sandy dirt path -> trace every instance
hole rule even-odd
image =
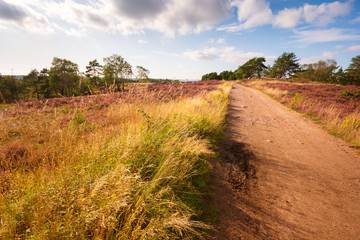
[[[211,202],[219,211],[219,223],[210,239],[360,239],[360,157],[344,142],[330,135],[319,126],[295,112],[283,106],[257,90],[235,85],[232,91],[226,136],[221,151],[223,163],[214,163],[215,178],[213,184],[215,188],[214,196]]]

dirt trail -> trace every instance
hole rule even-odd
[[[360,158],[346,143],[330,135],[320,127],[297,113],[288,109],[257,90],[235,85],[231,95],[229,123],[221,152],[223,163],[214,163],[215,179],[213,184],[216,188],[212,204],[219,209],[219,223],[211,239],[360,239]]]

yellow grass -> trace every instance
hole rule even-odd
[[[37,113],[12,117],[0,114],[0,239],[61,239],[184,239],[203,238],[207,225],[196,218],[201,212],[201,208],[197,208],[201,201],[209,167],[206,159],[213,156],[210,146],[221,134],[227,109],[228,97],[231,85],[225,84],[215,91],[203,96],[153,104],[115,104],[100,110],[93,110],[89,107],[72,110],[62,106],[52,113]],[[64,121],[67,115],[72,115],[69,122]],[[91,122],[92,117],[97,121]]]

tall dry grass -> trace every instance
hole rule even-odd
[[[71,109],[66,106],[57,106],[56,111],[19,115],[0,115],[0,239],[180,239],[203,238],[208,225],[198,219],[202,212],[203,199],[206,189],[209,167],[207,159],[213,156],[210,145],[221,136],[231,85],[225,83],[216,90],[205,95],[163,102],[149,103],[115,103],[100,109],[88,107]]]

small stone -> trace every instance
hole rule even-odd
[[[272,143],[274,141],[270,140],[265,140],[269,143]]]

